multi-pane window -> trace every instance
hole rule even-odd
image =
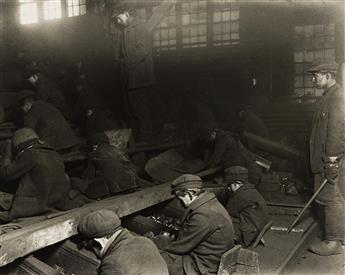
[[[45,0],[43,3],[43,16],[45,20],[48,20],[61,18],[62,14],[61,9],[61,0]]]
[[[213,45],[216,46],[228,45],[235,44],[239,44],[239,19],[240,13],[238,5],[235,4],[228,1],[215,1],[213,4],[213,14],[212,18],[213,22],[212,28],[213,36]]]
[[[168,15],[164,17],[162,21],[158,27],[154,30],[153,35],[153,44],[155,48],[157,51],[162,50],[172,50],[176,49],[177,40],[176,37],[176,10],[175,6],[170,9],[170,10]]]
[[[315,88],[312,82],[312,78],[310,74],[306,73],[306,70],[311,67],[313,61],[322,58],[333,60],[335,60],[335,26],[334,22],[329,24],[308,25],[300,26],[295,26],[295,39],[294,58],[295,68],[294,91],[294,96],[300,97],[305,95],[318,96],[322,95],[322,90]]]
[[[207,43],[207,0],[193,0],[195,1],[182,2],[181,8],[182,24],[182,47],[185,48],[202,47],[206,47]]]
[[[20,23],[23,24],[30,24],[37,23],[38,21],[37,1],[35,0],[20,0],[19,12],[20,18]]]
[[[70,17],[82,15],[86,14],[86,0],[67,0],[68,17]]]

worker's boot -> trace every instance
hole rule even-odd
[[[309,248],[310,251],[316,254],[323,256],[328,256],[337,254],[341,254],[342,247],[341,242],[342,241],[333,241],[323,240],[325,241],[320,241],[311,245]]]

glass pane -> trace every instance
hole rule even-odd
[[[225,21],[230,21],[230,11],[226,11],[222,13],[222,20]]]
[[[44,9],[43,15],[45,20],[47,20],[61,18],[61,0],[46,0],[43,4],[43,11]]]
[[[294,55],[294,61],[297,62],[302,62],[304,61],[304,57],[303,52],[295,52]]]
[[[189,25],[190,23],[190,15],[186,14],[184,15],[182,15],[182,25]]]
[[[26,4],[21,4],[20,7],[20,20],[21,24],[28,24],[37,23],[38,21],[37,4],[35,3],[30,3]]]
[[[221,12],[215,12],[213,15],[213,21],[216,22],[216,23],[221,21]]]

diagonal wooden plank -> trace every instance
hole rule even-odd
[[[106,208],[114,210],[120,217],[128,215],[172,198],[170,186],[170,182],[158,186],[154,186],[137,192],[114,197],[105,200],[92,203],[61,216],[50,219],[0,236],[0,266],[3,266],[21,257],[48,246],[64,240],[76,234],[77,234],[77,226],[80,218],[87,213],[99,209]]]
[[[12,262],[16,259],[27,255],[33,252],[64,240],[77,234],[77,226],[81,217],[89,212],[105,208],[113,210],[121,217],[126,216],[173,198],[171,191],[171,181],[160,185],[151,187],[129,194],[120,195],[88,204],[80,208],[71,210],[62,215],[34,224],[29,225],[21,229],[16,230],[0,236],[0,267]],[[216,167],[197,173],[200,177],[206,177],[219,172],[222,168]]]

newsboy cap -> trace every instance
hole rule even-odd
[[[230,183],[234,181],[248,181],[248,169],[244,167],[240,166],[233,166],[226,169],[225,170],[225,181],[226,183]]]
[[[134,4],[129,3],[125,3],[121,2],[115,6],[112,14],[112,18],[114,18],[121,14],[125,12],[127,12],[131,14],[135,14],[135,9]]]
[[[314,61],[311,67],[306,71],[309,73],[321,72],[322,73],[331,72],[336,73],[338,68],[338,64],[332,59],[326,58],[322,59],[318,59]]]
[[[35,91],[27,89],[26,90],[22,90],[18,93],[17,94],[17,100],[20,105],[24,99],[30,97],[35,97],[36,95]]]
[[[198,176],[190,174],[184,174],[175,179],[172,183],[171,186],[174,191],[177,190],[184,190],[194,188],[201,188],[202,186],[202,179]]]
[[[78,225],[78,232],[88,239],[96,238],[100,238],[108,235],[116,231],[121,226],[121,222],[119,218],[114,211],[103,209],[101,210],[95,211],[85,216],[81,220]]]

